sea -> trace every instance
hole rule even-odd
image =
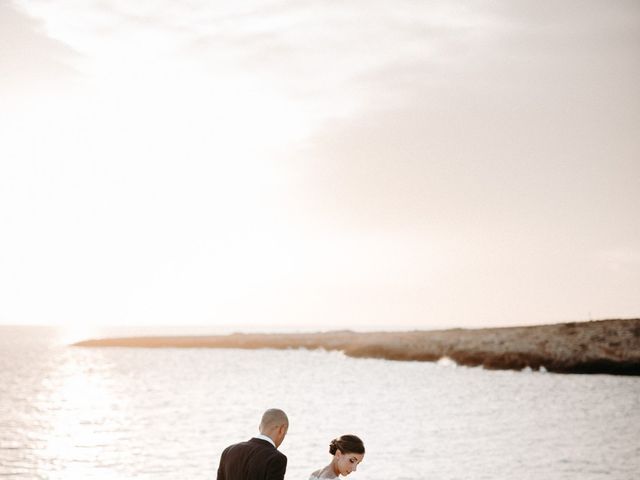
[[[0,477],[14,479],[179,479],[200,480],[215,479],[220,453],[228,445],[255,436],[262,411],[272,407],[285,409],[291,424],[280,450],[289,458],[285,479],[307,480],[311,472],[330,463],[329,441],[342,434],[360,435],[366,446],[365,459],[349,477],[355,480],[449,480],[460,479],[631,480],[640,478],[640,377],[580,375],[525,371],[488,371],[481,368],[460,367],[446,360],[435,363],[350,358],[338,352],[292,350],[82,348],[69,345],[70,338],[55,328],[27,327],[0,327]]]

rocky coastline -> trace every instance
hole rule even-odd
[[[501,369],[520,370],[528,368],[558,373],[640,375],[640,319],[617,319],[517,327],[397,332],[366,332],[338,331],[314,333],[267,334],[248,334],[240,333],[216,336],[175,336],[111,338],[87,340],[73,345],[83,347],[176,348],[229,348],[252,349],[266,348],[281,349],[299,348],[341,351],[350,357],[383,359],[405,361],[436,361],[446,357],[463,366],[481,366],[487,369]]]

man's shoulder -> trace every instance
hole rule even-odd
[[[247,442],[243,442],[253,447],[261,450],[259,451],[264,451],[266,455],[270,458],[278,458],[286,461],[287,457],[281,452],[272,444],[265,440],[258,438],[254,437]]]
[[[282,463],[286,464],[288,458],[274,446],[274,445],[267,441],[259,438],[254,437],[246,442],[243,442],[243,444],[248,446],[246,448],[250,449],[256,452],[259,451],[262,458],[269,459],[270,462],[276,461],[278,463]]]
[[[240,442],[232,444],[228,446],[223,450],[222,455],[225,455],[232,451],[242,450],[248,447],[249,446],[247,441],[243,442]]]
[[[258,449],[273,452],[274,455],[286,457],[271,444],[265,440],[254,437],[246,441],[240,442],[230,445],[225,449],[223,453],[233,450],[253,450]]]
[[[248,447],[252,446],[251,445],[251,440],[247,440],[247,441],[238,442],[230,445],[224,450],[227,451],[240,448],[240,449]]]

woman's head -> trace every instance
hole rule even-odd
[[[329,452],[334,456],[333,464],[336,473],[345,476],[357,470],[357,465],[363,461],[365,450],[364,445],[361,439],[354,435],[343,435],[331,441],[329,448]]]

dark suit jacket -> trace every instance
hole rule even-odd
[[[217,480],[283,480],[286,468],[287,460],[286,456],[280,452],[268,441],[256,438],[252,438],[248,441],[229,446],[222,453],[217,474]]]

